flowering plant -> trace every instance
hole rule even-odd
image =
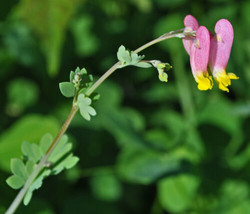
[[[72,144],[68,142],[68,137],[64,134],[78,111],[83,118],[89,121],[94,116],[96,116],[95,103],[100,97],[95,91],[114,71],[129,66],[134,66],[142,68],[156,68],[160,82],[168,82],[168,72],[172,67],[169,63],[163,62],[157,59],[145,59],[145,55],[139,55],[139,52],[159,42],[172,38],[181,38],[185,49],[189,55],[191,68],[194,78],[198,85],[198,90],[211,90],[213,86],[213,77],[221,90],[229,92],[228,86],[231,86],[231,79],[239,79],[234,73],[226,73],[226,68],[230,56],[233,39],[233,28],[231,24],[228,20],[224,19],[219,20],[215,26],[215,35],[208,31],[206,27],[200,26],[195,18],[191,15],[187,15],[184,20],[184,29],[177,30],[166,33],[156,39],[149,42],[133,51],[128,50],[124,45],[120,46],[117,52],[117,62],[94,83],[93,76],[88,74],[87,70],[78,68],[70,72],[69,81],[60,83],[59,88],[63,96],[73,99],[72,104],[72,108],[65,122],[54,140],[52,136],[48,134],[42,137],[39,145],[27,142],[23,143],[22,147],[23,159],[13,159],[11,162],[11,170],[13,174],[7,179],[7,183],[14,189],[21,189],[17,196],[5,214],[12,214],[23,200],[26,206],[30,201],[35,190],[41,187],[43,181],[47,176],[59,174],[61,171],[72,168],[80,159],[71,153]],[[173,165],[173,172],[179,163],[170,158],[168,159],[157,159],[156,163],[164,166],[159,171],[155,172],[154,178],[158,178],[165,173],[166,167],[170,160]],[[193,188],[196,189],[198,184],[194,182]],[[146,179],[142,182],[148,183]]]

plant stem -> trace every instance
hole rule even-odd
[[[147,48],[155,44],[165,40],[168,39],[175,37],[176,37],[177,34],[183,35],[183,38],[186,34],[189,35],[189,33],[178,33],[184,30],[183,29],[179,29],[179,30],[169,32],[169,33],[164,34],[161,36],[145,44],[138,48],[133,52],[138,53]]]
[[[77,92],[76,95],[74,99],[72,108],[65,122],[61,128],[58,134],[43,157],[35,169],[29,177],[26,182],[22,189],[21,189],[12,203],[8,209],[5,214],[13,214],[22,201],[30,186],[37,176],[45,166],[45,164],[49,157],[63,135],[66,131],[75,115],[78,110],[78,106],[74,104],[77,100]],[[143,50],[155,44],[170,38],[181,36],[187,36],[190,34],[188,33],[178,33],[184,30],[182,29],[176,31],[172,31],[163,35],[158,38],[147,43],[143,45],[133,52],[138,53]],[[89,96],[101,85],[103,81],[109,77],[113,72],[119,68],[120,64],[120,62],[116,62],[111,68],[104,73],[86,93],[87,96]]]
[[[48,158],[56,146],[63,135],[66,131],[71,122],[75,115],[78,110],[78,107],[73,105],[71,110],[65,122],[61,128],[58,134],[50,146],[46,153],[40,161],[36,168],[35,169],[29,177],[26,182],[22,189],[21,189],[9,208],[6,212],[6,214],[10,214],[14,213],[17,208],[23,199],[30,186],[40,172],[44,167],[44,165],[48,159]]]
[[[145,44],[138,48],[134,51],[132,52],[137,53],[138,53],[147,48],[155,44],[168,39],[173,38],[178,36],[176,35],[182,35],[183,37],[193,35],[190,33],[179,33],[183,31],[183,29],[178,29],[180,30],[172,31],[161,36]],[[119,68],[120,62],[116,62],[113,66],[98,79],[95,83],[86,93],[87,96],[91,95],[92,92],[101,85],[102,82],[110,76],[113,72]]]

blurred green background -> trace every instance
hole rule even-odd
[[[188,57],[180,39],[173,39],[154,46],[143,52],[147,59],[156,59],[170,63],[174,67],[169,73],[169,83],[161,83],[157,77],[157,73],[153,68],[143,69],[128,67],[115,73],[97,90],[101,95],[101,99],[96,103],[97,115],[88,123],[77,115],[67,133],[74,145],[74,153],[79,156],[80,160],[76,167],[57,176],[46,178],[42,188],[37,191],[28,207],[21,205],[16,213],[35,214],[69,214],[76,213],[97,214],[101,213],[120,214],[250,214],[250,131],[250,36],[250,1],[234,0],[208,0],[204,1],[172,0],[11,0],[0,2],[0,187],[0,214],[7,208],[18,192],[8,187],[5,181],[10,174],[10,158],[21,156],[21,144],[24,140],[38,143],[41,137],[48,132],[55,136],[70,110],[72,101],[61,96],[58,86],[59,82],[68,81],[69,72],[77,67],[84,67],[97,78],[116,62],[116,51],[121,44],[132,50],[166,32],[183,28],[183,18],[190,13],[212,32],[217,19],[228,18],[234,26],[235,38],[227,71],[236,73],[241,79],[232,82],[229,93],[219,91],[216,85],[212,91],[199,92],[192,76]]]

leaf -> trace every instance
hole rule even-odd
[[[66,158],[53,168],[52,173],[55,175],[59,174],[62,170],[67,169],[69,169],[75,166],[79,160],[79,158],[75,156],[72,155],[74,154],[71,154],[66,157]]]
[[[60,140],[58,144],[55,148],[48,160],[50,162],[55,163],[67,153],[71,150],[72,146],[72,144],[68,142],[68,138],[67,135],[63,135]]]
[[[136,149],[124,149],[118,158],[118,162],[117,169],[120,175],[127,180],[134,183],[149,184],[160,178],[165,175],[174,173],[178,172],[181,168],[180,164],[180,160],[179,160],[174,157],[170,155],[163,155],[160,153],[156,152],[146,149],[134,150]]]
[[[8,85],[7,90],[8,101],[7,110],[8,114],[12,116],[17,116],[23,112],[26,108],[33,105],[37,101],[38,97],[38,88],[35,84],[35,83],[27,79],[21,78],[17,79],[15,79],[11,81]]]
[[[152,66],[148,63],[144,62],[140,62],[144,57],[144,55],[138,55],[138,54],[133,52],[133,51],[126,50],[126,48],[122,45],[121,45],[118,50],[117,55],[118,60],[122,63],[121,64],[120,68],[131,65],[144,68],[148,68]]]
[[[240,118],[235,115],[233,103],[226,99],[220,96],[213,96],[208,101],[198,116],[200,124],[201,123],[209,123],[215,125],[216,125],[224,130],[230,134],[234,135],[234,134],[239,132],[241,127],[240,125],[241,121]]]
[[[46,170],[35,179],[35,180],[30,186],[23,200],[24,205],[28,205],[28,204],[30,201],[32,197],[33,193],[34,190],[39,189],[42,185],[43,179],[47,177],[47,175],[48,177],[51,171],[47,169],[48,170]]]
[[[90,56],[94,54],[97,50],[100,44],[99,40],[93,32],[94,28],[94,25],[92,17],[88,15],[84,14],[72,21],[71,28],[74,38],[76,45],[75,44],[77,54],[82,57]]]
[[[133,60],[132,59],[128,50],[126,50],[126,48],[122,45],[121,45],[118,50],[117,55],[118,60],[122,62],[122,64],[131,64],[129,63]]]
[[[78,104],[80,111],[80,113],[84,119],[89,120],[92,118],[89,116],[95,116],[96,114],[96,112],[94,108],[90,106],[92,102],[90,98],[84,96],[84,94],[80,94],[78,97]]]
[[[48,133],[43,136],[42,137],[40,141],[39,145],[43,154],[45,154],[47,150],[53,141],[53,136],[49,133]]]
[[[190,206],[194,199],[195,195],[196,195],[199,184],[199,180],[196,176],[187,174],[180,174],[182,175],[172,176],[165,178],[158,183],[158,194],[159,200],[163,208],[167,211],[173,213],[183,212],[186,213],[185,210],[187,210]]]
[[[145,68],[149,68],[153,66],[149,63],[145,62],[139,62],[135,64],[136,67]]]
[[[131,115],[125,111],[120,111],[116,109],[112,109],[112,111],[110,111],[111,106],[105,113],[103,116],[102,123],[104,124],[104,128],[108,130],[115,138],[119,146],[125,147],[136,147],[140,148],[145,147],[147,146],[147,142],[142,136],[135,128],[136,124],[135,123],[139,122],[140,119],[137,117],[139,120],[135,121],[136,116],[132,118],[128,117]]]
[[[54,135],[58,132],[59,128],[59,122],[52,117],[49,117],[37,115],[29,115],[22,118],[15,123],[6,131],[1,133],[0,140],[0,168],[8,172],[10,169],[10,162],[11,158],[16,158],[22,155],[20,148],[23,141],[32,142],[39,142],[41,137],[46,133],[49,132]]]
[[[26,169],[24,164],[21,160],[17,159],[12,159],[11,162],[11,170],[13,174],[23,179],[24,180],[26,180],[27,176],[27,174]]]
[[[40,160],[42,156],[42,152],[38,145],[33,143],[32,144],[27,142],[23,142],[21,148],[22,151],[24,155],[28,157],[28,159],[33,161],[35,163],[39,160]]]
[[[68,97],[74,97],[75,93],[75,87],[73,83],[69,82],[61,82],[59,85],[60,90],[63,96],[70,98]]]
[[[90,183],[91,189],[93,194],[97,199],[110,202],[119,200],[122,195],[122,187],[120,182],[114,174],[109,170],[101,170],[103,171],[99,171],[91,178]]]
[[[34,171],[35,167],[35,163],[31,160],[28,160],[26,164],[26,171],[28,176],[32,174],[31,173]]]
[[[25,181],[24,179],[16,175],[13,175],[9,177],[6,181],[8,185],[14,189],[19,189],[24,185]]]

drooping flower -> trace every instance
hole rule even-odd
[[[185,25],[184,33],[188,32],[192,32],[197,30],[199,27],[198,21],[191,15],[187,15],[184,19],[184,27]],[[190,54],[190,51],[191,45],[193,42],[193,38],[185,38],[183,39],[182,39],[184,47],[188,54]]]
[[[202,26],[201,26],[197,29],[196,33],[196,37],[191,44],[190,49],[190,63],[193,75],[195,79],[195,80],[198,84],[198,89],[201,90],[207,90],[212,89],[213,85],[212,77],[209,74],[207,70],[208,62],[209,58],[210,44],[210,36],[209,32],[206,27]]]
[[[218,85],[218,86],[221,90],[229,92],[228,86],[231,85],[231,79],[238,79],[238,77],[233,73],[226,73],[226,66],[227,66],[231,51],[234,35],[233,28],[231,24],[228,20],[224,19],[221,19],[216,23],[215,28],[215,32],[216,34],[212,36],[210,47],[209,62],[209,66],[213,76]]]

